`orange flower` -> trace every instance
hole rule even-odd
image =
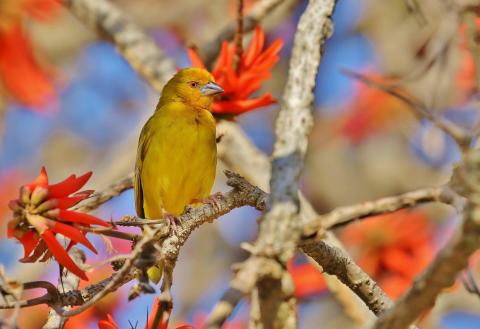
[[[33,50],[29,40],[26,36],[22,24],[22,20],[25,16],[29,16],[39,19],[47,19],[54,13],[59,6],[58,2],[54,0],[3,0],[0,4],[0,79],[5,87],[14,98],[28,106],[42,105],[54,96],[54,88],[47,74],[39,65],[34,56]]]
[[[341,238],[345,245],[351,248],[359,265],[370,275],[375,278],[388,295],[395,298],[404,292],[411,284],[415,276],[428,265],[434,254],[434,248],[432,244],[433,232],[427,217],[422,211],[401,211],[386,215],[372,217],[361,222],[350,225],[341,233]]]
[[[223,87],[224,92],[219,99],[215,101],[212,107],[212,112],[216,114],[225,115],[238,115],[276,102],[269,92],[257,98],[249,98],[252,94],[261,88],[263,82],[270,77],[270,73],[273,67],[279,61],[279,52],[283,46],[283,41],[279,39],[275,40],[268,48],[264,50],[265,33],[258,25],[249,47],[243,54],[236,69],[234,61],[235,53],[235,45],[224,40],[219,57],[212,71],[212,74],[217,82]],[[193,49],[189,49],[189,56],[193,67],[198,67],[205,68],[205,65],[197,53]]]
[[[88,197],[93,191],[76,192],[83,187],[93,173],[89,172],[79,177],[72,175],[60,183],[49,185],[46,171],[43,167],[39,176],[31,183],[21,187],[19,199],[10,201],[9,206],[15,217],[8,224],[8,237],[17,239],[24,246],[24,257],[19,261],[24,262],[46,261],[53,256],[57,261],[71,272],[83,279],[88,280],[86,275],[73,261],[68,254],[68,250],[76,243],[80,243],[96,253],[94,246],[88,241],[82,228],[92,225],[109,226],[109,224],[91,215],[74,211],[66,210]],[[54,236],[58,233],[71,240],[69,244],[65,250]]]

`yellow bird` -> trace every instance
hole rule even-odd
[[[154,113],[145,124],[140,135],[137,153],[134,184],[136,211],[140,218],[157,219],[167,217],[172,220],[183,212],[186,206],[208,197],[215,179],[217,157],[215,120],[210,111],[214,96],[224,91],[215,81],[213,77],[208,71],[198,68],[187,68],[179,71],[165,86],[158,104]],[[147,272],[150,279],[157,284],[162,274],[161,267],[153,266]]]

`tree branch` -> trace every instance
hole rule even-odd
[[[57,312],[64,317],[74,316],[84,311],[106,295],[116,290],[123,285],[136,277],[135,261],[149,245],[157,243],[162,255],[161,258],[172,261],[177,258],[181,248],[193,231],[201,225],[214,220],[236,208],[248,205],[260,210],[264,209],[267,195],[263,191],[247,182],[244,178],[230,171],[226,171],[227,183],[232,189],[217,199],[216,204],[206,203],[196,208],[188,208],[179,218],[182,224],[175,235],[169,235],[165,219],[162,224],[158,224],[152,229],[144,227],[146,232],[141,240],[136,245],[131,255],[127,257],[120,269],[110,277],[89,286],[81,290],[74,290],[61,293],[51,284],[47,282],[41,285],[30,283],[24,283],[24,289],[42,287],[47,289],[47,293],[41,297],[19,302],[19,307],[27,307],[42,304],[47,304],[56,308]],[[64,306],[81,306],[72,310],[64,310],[58,309],[57,305]],[[13,308],[14,304],[0,304],[0,309]]]
[[[376,81],[364,75],[347,69],[343,69],[342,72],[346,75],[356,79],[368,85],[383,91],[405,103],[413,112],[417,117],[426,119],[430,121],[440,129],[453,138],[461,149],[464,150],[468,149],[472,140],[473,136],[469,131],[458,125],[456,123],[438,115],[430,110],[425,104],[402,91],[394,86],[390,86]]]
[[[319,230],[336,228],[350,223],[353,221],[367,217],[390,213],[402,209],[416,206],[422,204],[432,202],[439,202],[459,207],[462,202],[457,194],[448,187],[443,186],[441,187],[420,189],[415,191],[409,192],[396,196],[386,197],[373,201],[369,201],[354,205],[339,207],[328,213],[320,215],[314,220],[307,223],[304,228],[304,236],[310,236]]]
[[[144,32],[128,19],[117,7],[105,0],[64,0],[63,4],[70,9],[73,14],[86,25],[96,30],[116,45],[119,51],[142,77],[149,82],[152,87],[160,93],[164,85],[175,73],[175,65],[160,49],[151,38],[147,36]]]
[[[439,293],[454,283],[458,273],[467,266],[469,256],[480,247],[480,210],[478,202],[480,196],[480,192],[478,188],[480,181],[479,171],[480,167],[480,150],[475,149],[464,155],[463,162],[454,171],[451,184],[454,190],[466,197],[467,201],[463,214],[463,223],[461,229],[451,238],[446,247],[442,249],[425,272],[416,279],[412,287],[397,301],[393,307],[380,317],[374,326],[375,329],[399,329],[404,328],[413,322],[425,311],[432,307]]]
[[[293,256],[302,231],[299,213],[298,180],[301,172],[308,143],[308,137],[313,123],[312,106],[314,85],[324,43],[332,31],[331,16],[335,7],[335,0],[311,0],[300,19],[295,36],[288,76],[281,109],[277,118],[275,131],[276,139],[274,147],[271,173],[269,206],[261,221],[259,236],[252,249],[252,256],[240,266],[232,282],[232,287],[245,292],[251,292],[256,284],[258,291],[252,295],[259,297],[260,317],[254,316],[255,309],[252,304],[252,327],[274,327],[274,323],[283,328],[297,325],[294,315],[279,321],[284,315],[279,312],[283,308],[291,315],[293,298],[284,286],[286,274],[283,268],[288,260]]]
[[[233,288],[229,288],[223,295],[219,301],[215,305],[209,315],[205,323],[204,328],[207,329],[221,329],[226,320],[228,319],[238,303],[240,302],[243,297],[243,293]]]
[[[300,245],[302,250],[320,264],[326,273],[336,276],[362,299],[371,311],[379,315],[394,304],[390,299],[370,276],[363,271],[351,258],[346,252],[336,247],[331,245],[324,241],[307,241]]]
[[[113,198],[119,195],[123,192],[129,189],[133,188],[133,173],[131,173],[126,177],[104,189],[96,192],[91,196],[87,199],[83,201],[78,205],[72,208],[73,211],[84,212],[90,212],[96,209]]]
[[[285,0],[260,0],[255,2],[249,13],[244,18],[243,29],[244,33],[252,31],[258,23],[274,10],[278,6]],[[232,21],[220,31],[217,37],[205,46],[200,48],[201,56],[207,64],[207,67],[211,65],[219,52],[222,43],[226,40],[233,40],[237,27],[237,22]]]

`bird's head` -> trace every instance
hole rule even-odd
[[[176,101],[181,101],[195,108],[201,108],[210,110],[210,107],[213,101],[214,96],[223,92],[223,88],[216,83],[212,75],[207,70],[199,68],[186,68],[178,71],[176,75],[167,83],[162,92],[161,102]]]

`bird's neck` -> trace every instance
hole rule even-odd
[[[162,94],[162,95],[157,106],[157,110],[161,108],[165,105],[169,103],[181,103],[192,109],[199,111],[205,110],[210,111],[211,109],[212,101],[209,99],[199,99],[194,101],[187,99],[185,99],[177,95],[168,95]]]

